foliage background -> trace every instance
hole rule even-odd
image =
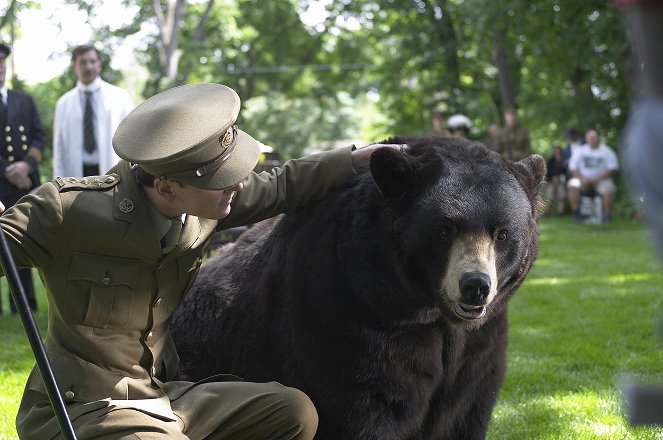
[[[468,115],[476,127],[470,136],[482,141],[491,122],[502,122],[501,108],[510,102],[517,104],[522,122],[531,130],[534,151],[547,155],[553,144],[565,144],[565,128],[597,128],[609,144],[618,150],[633,91],[632,58],[623,15],[606,0],[347,0],[325,1],[327,13],[314,23],[305,24],[301,15],[314,6],[315,0],[283,0],[275,2],[252,0],[224,0],[172,1],[123,0],[124,9],[136,11],[132,21],[119,28],[95,27],[95,42],[110,58],[123,39],[142,30],[146,37],[136,52],[136,63],[147,69],[147,79],[136,93],[138,102],[164,89],[181,83],[206,81],[226,84],[236,89],[244,102],[239,124],[259,140],[276,148],[287,158],[301,155],[307,148],[343,138],[371,142],[396,134],[421,134],[429,131],[431,114],[435,109]],[[75,82],[68,70],[49,82],[28,87],[21,83],[20,72],[14,77],[14,87],[27,89],[35,95],[45,124],[50,127],[55,100]],[[39,7],[38,2],[11,0],[0,33],[7,41],[20,34],[20,11]],[[63,0],[88,12],[90,23],[101,20],[95,14],[103,0]],[[103,76],[111,82],[123,84],[125,77],[106,68]],[[499,75],[507,75],[511,86],[507,96],[500,91]],[[498,61],[497,46],[504,48],[504,65]]]

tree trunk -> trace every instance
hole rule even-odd
[[[503,35],[499,30],[495,35],[495,51],[493,55],[493,62],[498,71],[498,80],[499,88],[503,109],[510,108],[516,108],[516,101],[512,77],[505,50],[503,40]]]
[[[179,42],[179,34],[181,27],[186,6],[186,0],[168,0],[165,10],[162,10],[159,0],[152,0],[153,11],[156,17],[162,44],[159,48],[160,74],[162,78],[165,77],[171,80],[175,80],[177,76],[179,59],[182,53],[178,46]]]
[[[425,8],[436,30],[436,35],[440,45],[443,49],[443,59],[441,60],[442,70],[448,72],[448,78],[445,82],[448,86],[450,94],[449,101],[450,108],[456,108],[459,101],[463,101],[457,96],[460,92],[460,68],[457,54],[459,45],[457,35],[446,0],[439,0],[437,5],[443,12],[440,18],[436,17],[435,9],[431,1],[425,1]]]
[[[198,48],[202,45],[201,43],[205,37],[204,29],[215,1],[216,0],[209,0],[207,4],[204,12],[199,21],[193,36],[193,46]],[[178,85],[186,84],[191,73],[193,66],[192,64],[188,64],[184,69],[184,71],[180,77],[177,81]],[[219,32],[223,32],[223,30],[219,30]]]

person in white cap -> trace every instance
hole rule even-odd
[[[275,383],[250,383],[234,377],[211,377],[200,383],[178,381],[178,357],[168,329],[173,313],[194,281],[214,232],[291,211],[349,182],[355,167],[368,165],[370,154],[382,144],[356,149],[352,147],[290,161],[269,173],[252,173],[259,157],[259,143],[236,126],[241,100],[231,88],[216,84],[193,84],[173,88],[144,101],[121,122],[113,138],[113,147],[122,160],[106,175],[87,178],[56,178],[3,213],[0,222],[18,267],[37,267],[44,281],[49,301],[49,330],[44,343],[78,438],[221,439],[312,439],[318,426],[317,411],[304,392]],[[21,439],[53,439],[60,431],[38,370],[31,371],[15,423]]]
[[[449,128],[452,137],[467,138],[472,127],[472,123],[468,117],[462,114],[453,114],[448,120],[447,125]]]

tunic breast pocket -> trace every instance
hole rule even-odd
[[[71,323],[106,329],[121,328],[127,327],[131,322],[137,283],[140,270],[140,262],[136,260],[98,255],[77,253],[73,257],[71,266],[67,275],[67,285],[63,313],[66,320]]]

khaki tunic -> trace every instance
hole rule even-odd
[[[41,186],[34,195],[26,196],[0,218],[0,222],[18,267],[36,267],[47,290],[49,304],[48,329],[45,344],[61,393],[67,403],[99,402],[106,400],[128,400],[127,406],[138,408],[166,419],[174,420],[170,402],[194,384],[180,381],[181,386],[163,385],[176,378],[179,360],[169,333],[169,325],[174,311],[198,274],[205,251],[215,231],[258,221],[292,209],[322,196],[332,189],[348,182],[353,175],[349,148],[288,162],[271,173],[252,174],[246,179],[244,189],[234,201],[230,215],[219,222],[188,215],[176,250],[163,256],[148,202],[141,187],[131,178],[129,163],[122,161],[105,176],[83,179],[57,179]],[[36,392],[47,400],[45,388],[36,365],[28,380],[16,427],[23,438],[37,438],[45,433],[23,421],[34,405]]]
[[[504,127],[501,131],[498,144],[499,148],[498,152],[508,159],[516,161],[523,159],[532,154],[529,134],[528,129],[518,123],[511,127]]]

